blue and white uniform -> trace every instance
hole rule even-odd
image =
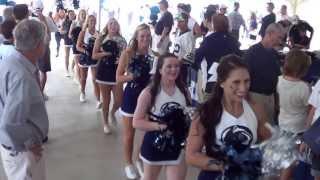
[[[121,52],[125,49],[127,44],[124,38],[120,36],[116,36],[111,38],[107,36],[103,39],[103,40],[101,44],[106,46],[106,50],[103,48],[105,52],[109,52],[113,55],[109,56],[103,57],[98,64],[96,82],[102,84],[111,85],[115,85],[116,83],[116,72],[118,64],[118,60]]]
[[[143,161],[145,163],[152,165],[178,165],[184,158],[184,154],[182,151],[182,147],[173,150],[165,147],[164,151],[161,151],[154,146],[153,143],[154,143],[156,138],[159,131],[150,131],[145,134],[141,148],[141,152],[140,157]],[[154,105],[151,109],[151,114],[155,115],[156,116],[161,116],[161,108],[169,103],[177,103],[180,107],[185,108],[187,104],[186,99],[182,92],[180,91],[178,87],[176,87],[173,95],[169,95],[164,91],[161,89],[155,100],[155,104]]]
[[[218,146],[223,145],[226,140],[232,135],[237,134],[241,135],[246,138],[242,145],[250,146],[251,145],[256,143],[257,139],[258,120],[253,110],[249,104],[246,100],[242,100],[243,108],[243,112],[241,116],[237,118],[225,110],[224,109],[221,118],[221,122],[216,126],[215,133],[216,135],[215,144],[220,145]],[[221,172],[213,171],[201,171],[198,177],[198,180],[211,180],[221,175]]]
[[[97,60],[92,59],[92,55],[94,44],[96,38],[95,38],[94,34],[92,34],[86,29],[84,36],[84,48],[86,49],[86,53],[81,53],[79,62],[79,66],[83,68],[92,67],[96,67],[97,65]]]
[[[71,33],[72,39],[71,37],[72,43],[72,48],[74,56],[75,54],[79,54],[81,53],[77,50],[76,46],[78,37],[80,33],[82,28],[80,22],[78,21],[74,21],[72,22],[73,24],[73,30],[72,28]]]
[[[123,116],[129,117],[133,117],[134,112],[137,104],[137,100],[139,95],[142,91],[148,84],[150,80],[152,67],[153,67],[154,60],[154,56],[149,53],[146,55],[141,55],[137,54],[131,58],[131,59],[128,66],[128,70],[137,77],[133,80],[128,82],[125,88],[123,96],[123,101],[121,107],[121,112]]]

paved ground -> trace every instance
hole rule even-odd
[[[88,101],[80,105],[79,98],[79,86],[71,79],[65,77],[63,55],[63,51],[62,46],[59,58],[54,58],[55,52],[52,52],[52,72],[49,73],[48,84],[46,91],[50,99],[46,103],[49,115],[50,125],[49,143],[46,146],[45,152],[47,159],[47,170],[48,180],[121,180],[125,179],[123,169],[121,134],[121,121],[119,115],[117,126],[113,126],[113,134],[108,136],[103,134],[101,124],[101,112],[95,109],[95,99],[93,95],[92,86],[90,80],[87,89],[87,97]],[[196,179],[197,170],[189,167],[188,180]],[[0,164],[0,180],[6,180],[1,163]],[[138,136],[137,141],[141,140]],[[54,51],[54,46],[51,50]]]

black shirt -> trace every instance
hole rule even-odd
[[[226,55],[231,54],[235,54],[240,55],[241,53],[239,49],[239,42],[232,36],[228,33],[222,32],[215,32],[206,37],[205,38],[198,49],[196,50],[195,55],[195,62],[196,68],[200,68],[200,67],[202,60],[205,60],[207,64],[207,72],[202,72],[207,74],[207,80],[211,78],[212,74],[209,74],[208,72],[214,62],[220,63],[220,58]]]
[[[276,90],[277,83],[278,81],[278,77],[281,73],[280,66],[280,59],[277,52],[273,49],[268,49],[264,47],[260,42],[250,47],[245,55],[244,60],[248,64],[250,75],[251,80],[251,84],[250,91],[262,94],[269,95],[273,94]]]
[[[274,13],[270,13],[270,14],[264,17],[263,16],[262,22],[261,29],[260,27],[259,36],[260,34],[263,38],[264,37],[265,33],[266,30],[269,25],[275,22],[276,22],[276,15]]]
[[[166,11],[162,16],[155,26],[155,32],[157,35],[161,35],[163,30],[164,30],[165,27],[168,27],[169,29],[168,35],[169,34],[171,30],[174,23],[173,16],[169,11]]]

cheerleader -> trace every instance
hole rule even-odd
[[[80,71],[78,63],[79,63],[80,54],[81,54],[76,48],[77,41],[79,34],[81,31],[86,19],[86,11],[83,9],[81,9],[78,14],[77,19],[78,20],[74,20],[71,25],[70,28],[68,35],[69,37],[72,41],[72,49],[74,57],[74,58],[71,66],[73,70],[74,68],[75,74],[74,78],[77,84],[78,83],[80,82]]]
[[[133,126],[141,130],[147,131],[143,140],[140,157],[144,163],[144,173],[143,180],[157,180],[162,167],[166,168],[167,180],[184,180],[186,175],[187,168],[185,162],[183,153],[181,143],[176,143],[171,151],[168,146],[161,150],[155,147],[154,143],[158,133],[162,130],[168,129],[167,124],[154,118],[165,114],[163,112],[164,107],[175,106],[178,108],[184,109],[191,102],[190,97],[181,77],[180,74],[181,61],[177,59],[177,57],[172,54],[168,54],[159,57],[155,75],[151,84],[146,88],[142,92],[138,99],[138,103],[134,115],[133,122]],[[184,127],[181,120],[181,125],[179,121],[179,129]],[[177,139],[174,138],[175,141],[179,142],[180,137]],[[183,119],[173,119],[177,121]],[[174,128],[171,132],[175,133]],[[148,115],[152,113],[152,117]],[[187,128],[185,132],[187,134]]]
[[[79,35],[76,46],[78,51],[82,52],[81,53],[79,61],[80,73],[80,83],[81,89],[80,98],[80,102],[84,102],[86,101],[85,90],[88,68],[90,68],[91,69],[93,85],[94,87],[94,91],[97,101],[97,108],[101,108],[100,95],[99,87],[98,86],[96,82],[96,73],[97,61],[93,59],[92,58],[92,53],[95,40],[98,35],[98,33],[95,28],[96,24],[96,17],[93,15],[89,15],[84,26]]]
[[[222,151],[218,148],[226,143],[230,137],[242,137],[241,141],[234,145],[248,147],[259,140],[263,140],[270,137],[270,131],[265,127],[266,117],[263,109],[247,97],[250,85],[250,78],[247,66],[242,61],[238,56],[233,55],[229,55],[222,58],[217,69],[217,74],[218,76],[217,83],[214,87],[213,94],[210,99],[200,106],[198,112],[192,122],[187,142],[188,142],[186,150],[186,160],[188,164],[198,167],[202,170],[198,177],[198,180],[211,180],[221,176],[224,169],[221,158],[218,154]],[[202,151],[205,146],[205,152]]]
[[[125,167],[125,171],[127,178],[132,179],[136,179],[138,175],[132,163],[133,145],[135,131],[132,125],[133,114],[136,107],[137,99],[142,90],[146,87],[149,82],[150,77],[150,73],[153,61],[153,57],[149,51],[151,40],[151,34],[149,26],[145,24],[140,24],[137,28],[130,43],[128,48],[122,53],[120,58],[119,63],[116,74],[116,79],[118,83],[122,83],[127,82],[127,84],[124,91],[122,104],[121,107],[121,112],[123,116],[123,122],[124,126],[123,133],[124,154],[126,166]]]
[[[100,90],[102,98],[102,109],[103,115],[104,133],[109,134],[110,130],[108,123],[108,119],[110,99],[111,90],[113,94],[114,103],[111,112],[111,119],[115,122],[115,113],[120,106],[122,100],[123,90],[122,83],[116,83],[116,72],[118,61],[119,56],[121,51],[125,49],[126,45],[126,41],[120,34],[120,28],[119,24],[115,18],[111,18],[108,22],[101,35],[96,39],[92,56],[95,59],[100,60],[99,64],[98,62],[96,81],[99,85]]]
[[[61,40],[63,37],[61,33],[62,24],[64,20],[66,15],[65,14],[65,10],[62,8],[58,8],[54,18],[54,21],[57,26],[59,30],[60,31],[55,32],[55,39],[57,44],[56,53],[57,53],[56,56],[57,57],[59,56],[60,44]]]
[[[69,63],[70,49],[72,46],[72,40],[73,39],[69,38],[69,33],[72,22],[76,19],[76,15],[74,11],[72,10],[68,10],[66,17],[62,24],[62,28],[61,32],[64,39],[65,47],[65,63],[66,73],[66,77],[70,77],[69,70]]]

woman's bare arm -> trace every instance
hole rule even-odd
[[[203,136],[204,132],[204,129],[198,117],[194,120],[193,120],[190,128],[189,133],[187,140],[186,153],[186,158],[187,164],[197,167],[203,170],[216,171],[222,171],[223,169],[223,164],[213,164],[209,162],[211,161],[215,161],[215,159],[208,156],[202,151],[204,144]]]
[[[134,113],[133,122],[133,127],[144,131],[151,131],[162,130],[166,128],[166,125],[155,122],[150,121],[148,113],[148,111],[151,101],[150,102],[151,99],[150,88],[148,87],[143,90],[138,99],[137,105]]]

